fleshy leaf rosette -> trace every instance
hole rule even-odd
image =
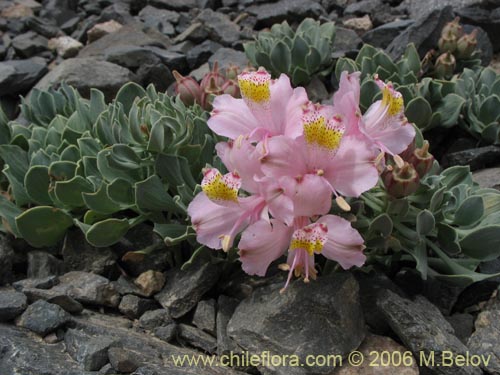
[[[379,103],[375,103],[371,114],[361,117],[359,107],[359,74],[344,75],[339,92],[334,97],[334,106],[310,103],[303,88],[292,88],[289,78],[283,74],[275,80],[262,68],[255,72],[245,72],[238,76],[241,100],[224,94],[215,98],[208,126],[217,134],[229,139],[216,145],[217,154],[229,173],[223,174],[213,167],[205,170],[200,192],[188,207],[188,212],[200,243],[214,249],[230,250],[239,234],[241,238],[237,246],[243,270],[249,274],[263,276],[272,262],[287,254],[287,263],[280,268],[290,271],[285,287],[294,275],[303,277],[306,282],[316,277],[314,254],[320,254],[339,263],[344,269],[363,265],[365,261],[363,238],[345,218],[330,214],[333,197],[344,211],[350,209],[344,197],[357,197],[376,185],[379,178],[381,152],[399,152],[390,148],[395,143],[404,150],[413,139],[409,131],[402,136],[399,130],[406,124],[397,92],[390,86],[380,83],[385,98]]]

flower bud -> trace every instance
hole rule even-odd
[[[233,80],[229,80],[222,86],[222,90],[224,94],[228,94],[235,98],[241,98],[241,94],[240,89],[237,83]]]
[[[436,61],[435,66],[435,73],[438,78],[450,78],[453,74],[456,67],[456,61],[454,56],[449,52],[448,52],[439,56]]]
[[[460,19],[461,18],[457,17],[454,20],[448,23],[443,27],[442,31],[442,35],[446,35],[450,34],[454,35],[457,39],[461,36],[462,32],[462,27],[459,23]]]
[[[407,149],[398,155],[404,160],[408,162],[416,148],[416,144],[415,137],[412,142],[408,145]]]
[[[212,108],[212,103],[215,97],[215,96],[223,94],[222,88],[216,84],[216,77],[211,77],[207,87],[205,87],[202,93],[201,102],[201,106],[206,110],[211,110]]]
[[[470,58],[476,49],[477,45],[477,33],[479,32],[475,28],[470,34],[466,34],[461,37],[457,42],[457,48],[456,53],[457,57],[464,59]]]
[[[457,38],[453,33],[449,32],[450,33],[444,34],[442,35],[438,42],[438,46],[441,53],[447,52],[451,52],[452,53],[456,50],[457,46]]]
[[[218,62],[216,61],[213,66],[212,70],[204,76],[202,80],[201,81],[200,86],[203,91],[206,91],[209,86],[212,85],[212,79],[215,83],[215,87],[216,86],[219,88],[223,86],[226,80],[222,74],[220,74],[218,66]]]
[[[384,182],[387,192],[392,196],[396,198],[401,198],[413,194],[418,188],[420,179],[418,174],[411,164],[406,161],[401,169],[396,166],[384,174]]]
[[[176,94],[180,95],[180,98],[185,105],[190,106],[195,103],[201,103],[201,96],[202,92],[199,84],[191,77],[184,77],[174,69],[173,74],[176,80],[175,89]]]
[[[432,167],[434,162],[434,156],[428,152],[429,148],[429,141],[424,141],[423,147],[415,149],[413,153],[409,159],[409,164],[410,162],[418,174],[421,179]]]
[[[240,74],[240,70],[238,66],[232,64],[231,63],[227,69],[226,67],[225,75],[227,80],[236,80],[238,75]]]

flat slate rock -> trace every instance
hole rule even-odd
[[[359,285],[350,273],[340,273],[321,277],[308,284],[296,279],[282,294],[283,283],[279,283],[255,290],[251,296],[240,303],[230,321],[227,328],[229,336],[241,347],[254,355],[268,350],[271,355],[295,355],[305,364],[306,355],[327,355],[333,353],[345,356],[360,345],[365,336],[365,325],[359,299]],[[262,365],[265,374],[330,374],[333,369],[325,366],[305,367],[274,367],[264,361]]]
[[[60,327],[65,325],[70,319],[70,315],[58,305],[52,304],[42,300],[38,300],[27,308],[17,321],[17,325],[28,329],[42,336],[44,336],[54,331]]]
[[[492,373],[496,374],[500,373],[500,310],[488,310],[480,313],[476,319],[475,324],[475,330],[469,339],[467,344],[472,353],[478,355],[482,355],[490,358],[488,365],[482,365],[483,369],[488,373]]]
[[[66,350],[74,360],[81,364],[84,369],[90,371],[98,371],[105,365],[108,363],[108,349],[117,342],[116,339],[104,336],[95,336],[89,335],[81,331],[74,329],[69,329],[65,334],[64,339]]]
[[[15,319],[19,315],[24,312],[27,307],[27,300],[26,296],[22,293],[16,291],[8,290],[0,290],[0,322],[3,322]]]

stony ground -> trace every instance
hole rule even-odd
[[[254,278],[244,275],[237,264],[231,266],[201,261],[184,271],[169,267],[167,250],[154,253],[140,262],[120,258],[125,252],[156,243],[148,227],[142,227],[111,248],[97,249],[85,244],[80,234],[72,233],[57,247],[35,250],[5,235],[0,238],[0,341],[0,375],[181,374],[374,374],[374,367],[321,367],[237,366],[232,368],[175,366],[171,355],[218,355],[246,350],[252,353],[297,354],[302,360],[308,354],[345,354],[358,348],[368,358],[371,350],[411,351],[418,360],[420,352],[493,354],[488,367],[419,367],[417,359],[405,368],[377,367],[379,374],[469,374],[500,373],[500,302],[496,293],[499,280],[484,282],[465,288],[447,286],[434,281],[423,282],[411,272],[402,270],[389,278],[380,274],[358,272],[324,276],[309,286],[295,281],[284,295],[278,294],[286,276],[274,268],[268,278]],[[363,42],[370,43],[396,56],[408,42],[414,42],[421,53],[435,44],[442,25],[459,14],[464,22],[480,28],[479,46],[483,63],[498,67],[500,16],[499,1],[461,0],[277,0],[125,0],[121,1],[33,0],[0,0],[0,102],[11,118],[17,118],[18,95],[27,95],[33,87],[43,88],[66,81],[86,95],[92,86],[101,89],[110,100],[121,85],[132,80],[144,85],[152,83],[160,90],[172,90],[173,70],[200,78],[216,60],[223,67],[229,64],[248,65],[241,45],[259,30],[286,19],[292,25],[308,17],[337,21],[336,56],[354,56]],[[467,164],[477,171],[474,178],[487,188],[500,186],[500,148],[492,146],[478,148],[459,133],[449,142],[444,142],[442,160],[445,165]],[[316,80],[306,89],[320,101],[330,98],[334,83]],[[482,265],[484,272],[499,272],[499,260]]]

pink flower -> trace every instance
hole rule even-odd
[[[241,91],[242,99],[236,99],[228,95],[217,96],[214,101],[212,115],[208,122],[208,126],[217,134],[235,140],[240,136],[249,136],[250,140],[257,141],[275,135],[285,135],[293,138],[301,135],[300,119],[302,112],[302,106],[309,102],[304,88],[292,88],[289,78],[283,74],[276,80],[272,80],[270,75],[262,68],[255,72],[244,72],[238,76],[239,87]]]

